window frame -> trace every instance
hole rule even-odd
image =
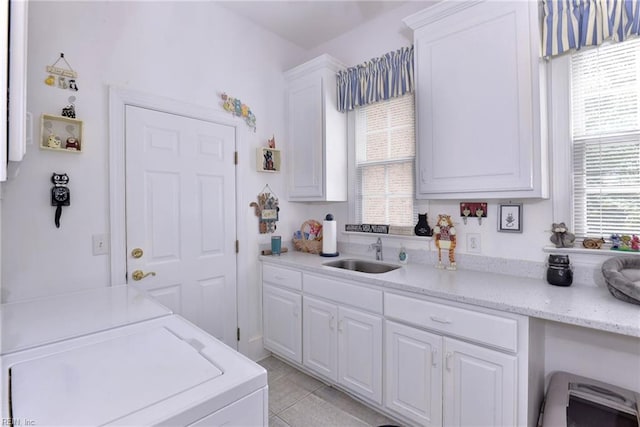
[[[347,192],[348,200],[348,215],[349,223],[360,223],[360,219],[357,216],[357,196],[356,192],[357,174],[357,168],[356,163],[357,159],[356,150],[356,117],[358,112],[354,109],[346,112],[347,118],[347,154],[348,174],[347,172],[348,186]],[[417,199],[415,189],[415,175],[416,155],[414,150],[414,158],[413,163],[414,171],[414,190],[413,194],[414,212],[420,212],[421,210],[428,209],[428,205],[427,201]],[[407,237],[406,232],[410,227],[412,236],[414,225],[411,226],[393,227],[395,229],[408,229],[397,235]],[[411,94],[414,98],[414,106],[415,104],[415,92]],[[389,236],[394,235],[390,229]],[[402,95],[407,96],[408,94]]]
[[[547,94],[548,132],[550,148],[552,203],[553,223],[564,222],[570,230],[575,230],[575,221],[573,159],[572,122],[571,97],[571,55],[576,52],[572,51],[547,61]],[[578,243],[588,236],[577,236]]]

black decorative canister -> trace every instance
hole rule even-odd
[[[573,274],[568,255],[555,255],[551,254],[548,259],[547,282],[552,285],[561,286],[569,286],[572,284]]]

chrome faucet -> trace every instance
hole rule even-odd
[[[375,249],[376,253],[376,260],[378,261],[382,261],[383,259],[382,244],[381,238],[379,236],[376,243],[370,245],[369,251]]]

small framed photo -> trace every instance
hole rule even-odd
[[[516,203],[509,203],[507,204],[499,204],[498,213],[498,232],[511,232],[522,233],[522,204]]]

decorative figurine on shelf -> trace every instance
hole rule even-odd
[[[264,157],[264,170],[274,171],[275,169],[273,157],[273,152],[269,150],[265,150],[263,155]]]
[[[445,214],[440,214],[438,217],[437,223],[433,230],[435,238],[435,243],[438,250],[438,264],[435,266],[440,269],[445,268],[442,262],[442,250],[444,249],[448,250],[449,260],[450,265],[445,269],[452,270],[456,270],[455,254],[456,242],[456,231],[450,216]]]
[[[564,222],[559,223],[552,223],[552,235],[550,238],[551,242],[555,244],[556,248],[569,248],[574,246],[575,236],[573,233],[569,232]]]
[[[433,236],[433,231],[430,227],[427,221],[427,213],[423,214],[418,214],[418,222],[415,227],[414,231],[417,236]]]
[[[631,246],[631,250],[635,251],[639,251],[640,249],[640,238],[636,235],[632,235],[631,241],[630,242]]]
[[[69,137],[66,141],[65,148],[68,150],[78,151],[80,149],[78,140],[77,139],[73,137]]]
[[[610,236],[611,242],[611,249],[616,250],[614,249],[619,249],[621,244],[621,239],[619,234],[613,234]]]
[[[268,139],[268,148],[275,149],[276,147],[275,135],[274,137],[273,135],[271,139]]]
[[[55,135],[51,134],[48,138],[47,143],[47,147],[52,148],[60,148],[61,146],[61,138]]]
[[[595,239],[597,238],[585,238],[582,243],[584,248],[591,249],[601,249],[602,246],[605,242],[604,238],[600,237],[602,238]]]

